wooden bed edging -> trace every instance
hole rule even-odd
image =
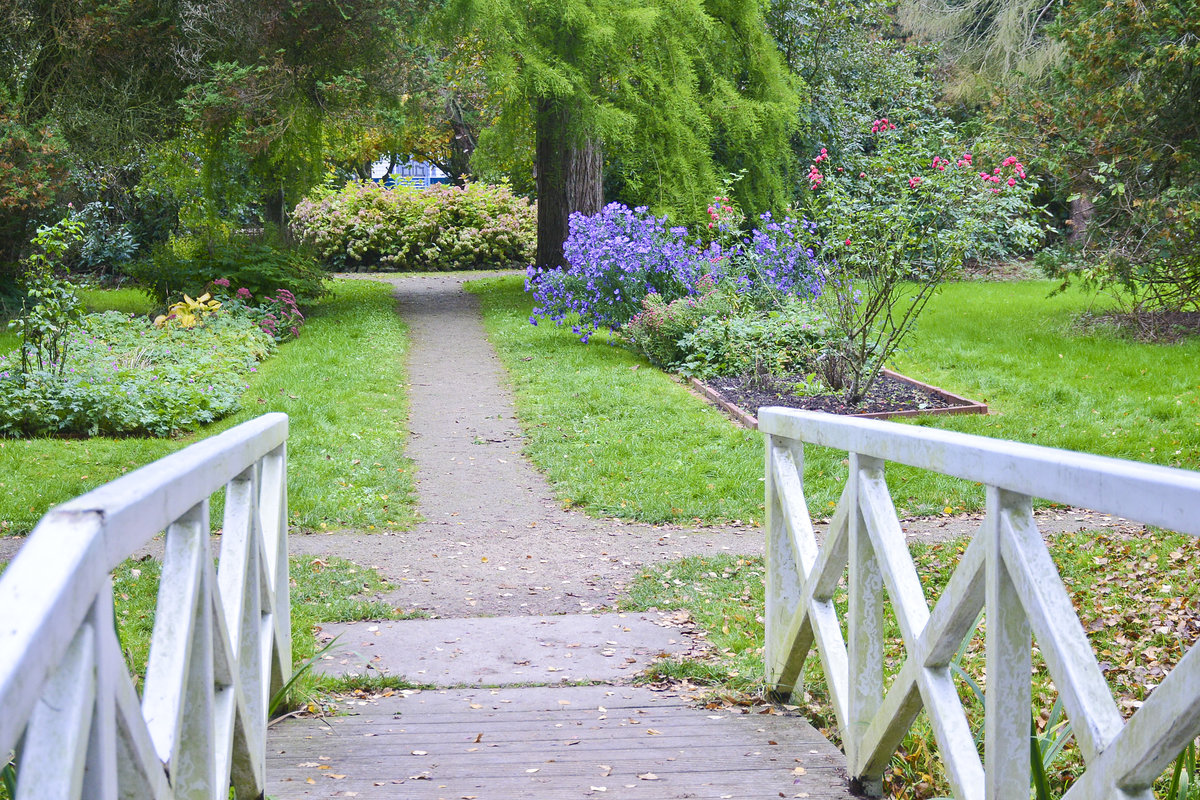
[[[961,397],[938,387],[922,382],[888,369],[882,369],[881,374],[917,387],[938,396],[952,405],[944,408],[911,410],[855,414],[846,416],[865,419],[883,419],[932,415],[963,414],[988,414],[987,404]],[[709,401],[723,410],[737,422],[748,429],[757,430],[758,424],[757,418],[751,413],[732,402],[718,390],[695,378],[689,378],[690,385]]]

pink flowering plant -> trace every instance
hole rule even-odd
[[[250,289],[243,286],[231,292],[232,282],[227,278],[217,278],[206,287],[225,313],[248,318],[275,342],[280,343],[298,337],[305,318],[299,307],[297,299],[291,291],[282,288],[256,299]]]
[[[824,382],[856,403],[870,388],[885,363],[913,327],[924,306],[946,277],[962,268],[966,259],[1028,249],[1042,236],[1031,200],[1036,187],[1024,164],[1013,155],[985,167],[972,152],[942,137],[944,131],[932,122],[924,132],[913,126],[898,126],[886,117],[874,121],[864,157],[835,160],[823,149],[813,158],[803,194],[806,215],[813,224],[798,229],[828,272],[821,302],[837,334],[819,361]]]

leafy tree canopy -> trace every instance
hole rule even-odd
[[[499,102],[497,123],[482,134],[480,161],[485,170],[516,159],[522,146],[528,162],[539,110],[567,110],[570,120],[562,132],[565,146],[579,146],[590,140],[603,142],[611,199],[651,206],[681,222],[697,218],[725,175],[745,168],[747,177],[737,185],[738,198],[749,211],[760,211],[784,205],[790,197],[791,158],[788,138],[797,121],[798,83],[789,77],[765,28],[759,3],[752,0],[642,0],[581,0],[518,2],[503,0],[452,0],[447,9],[453,35],[472,33],[488,43],[482,64]]]

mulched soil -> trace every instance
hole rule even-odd
[[[871,389],[859,404],[850,406],[841,394],[797,395],[792,388],[804,376],[780,377],[746,375],[732,378],[724,377],[711,380],[709,384],[732,402],[747,412],[756,415],[760,407],[780,406],[839,414],[877,413],[911,410],[930,410],[949,407],[952,403],[937,395],[886,375],[880,375]]]

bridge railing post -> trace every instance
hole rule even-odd
[[[768,690],[784,698],[802,686],[804,663],[817,648],[853,781],[868,794],[879,794],[884,771],[918,713],[925,710],[954,796],[960,800],[995,800],[1028,795],[1030,770],[1031,652],[1035,640],[1061,699],[1086,766],[1066,798],[1151,798],[1150,786],[1182,748],[1200,734],[1200,645],[1194,645],[1129,720],[1124,722],[1034,518],[1033,496],[1100,511],[1197,536],[1200,532],[1200,473],[911,426],[781,409],[761,409],[758,428],[766,435],[767,579],[765,653]],[[983,484],[987,494],[986,515],[932,608],[928,606],[884,477],[885,462],[904,464]],[[848,478],[823,542],[818,547],[803,490],[802,448],[806,442],[848,452]],[[981,759],[952,675],[952,661],[963,642],[973,634],[981,612],[986,616],[984,732],[985,759]],[[901,636],[905,659],[885,691],[883,613],[889,604]],[[843,579],[848,602],[845,639],[832,599]]]
[[[286,528],[286,414],[269,414],[200,442],[49,511],[0,579],[0,758],[16,749],[17,799],[224,797],[231,788],[237,798],[259,798],[265,789],[265,737],[269,700],[291,673]],[[114,625],[111,571],[162,531],[166,532],[155,620],[143,694],[139,701]],[[210,543],[209,497],[224,487],[226,500],[218,568],[214,569]]]

